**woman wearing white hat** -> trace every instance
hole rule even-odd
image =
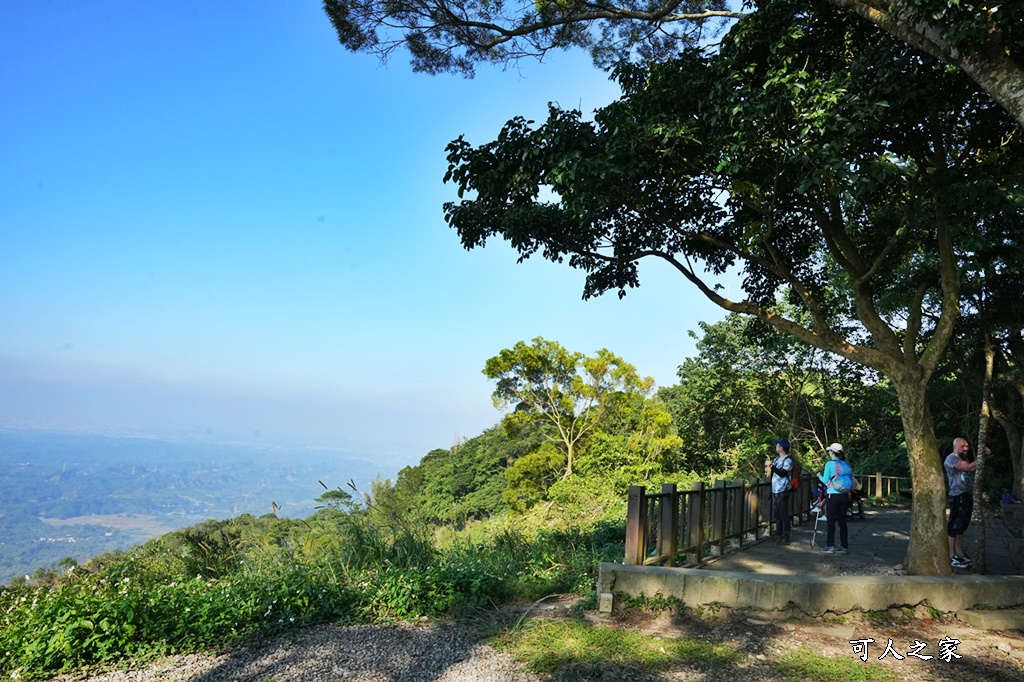
[[[827,554],[848,552],[848,538],[847,515],[854,483],[852,468],[846,461],[843,446],[838,443],[832,443],[826,450],[830,458],[819,478],[826,487],[826,503],[827,529],[826,546],[820,551]],[[840,538],[840,546],[835,546],[835,531],[837,522],[839,524]]]

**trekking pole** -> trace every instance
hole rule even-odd
[[[821,515],[821,510],[820,505],[815,515],[815,522],[810,543],[810,548],[814,549],[815,545],[815,541],[817,530],[818,523],[820,519]]]

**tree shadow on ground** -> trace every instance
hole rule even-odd
[[[582,613],[565,605],[545,611],[531,607],[435,626],[312,626],[252,641],[221,657],[214,667],[197,673],[180,666],[167,677],[194,682],[243,682],[347,680],[354,682],[417,682],[473,679],[478,682],[595,681],[626,680],[640,682],[682,679],[742,681],[771,679],[844,680],[843,671],[856,673],[862,665],[870,669],[857,679],[950,682],[1018,682],[1024,678],[1024,661],[1013,656],[1024,651],[1024,632],[990,633],[955,622],[860,622],[827,623],[819,619],[759,618],[738,611],[673,609],[654,613],[633,608],[610,616],[587,611]],[[468,664],[469,659],[482,653],[478,646],[490,634],[541,624],[551,620],[569,620],[581,628],[616,628],[664,638],[673,659],[653,670],[614,651],[551,652],[546,668],[555,672],[538,678],[507,657],[490,651],[484,665]],[[672,637],[728,648],[731,655],[714,661],[702,655],[675,654]],[[908,657],[902,661],[891,655],[878,661],[890,637],[901,656],[915,640],[926,642],[930,662]],[[945,662],[939,656],[939,640],[948,636],[961,641],[956,650],[962,656]],[[859,661],[848,640],[873,637],[867,661]],[[830,661],[840,664],[834,670],[821,667]]]
[[[627,609],[612,616],[603,615],[591,619],[602,624],[640,630],[650,635],[678,636],[726,646],[737,655],[731,663],[711,670],[684,664],[685,674],[699,674],[701,679],[738,681],[767,679],[842,680],[850,679],[930,681],[937,682],[1018,682],[1024,679],[1024,631],[990,632],[973,628],[953,619],[871,621],[854,614],[828,621],[795,613],[750,615],[746,612],[712,608],[699,609],[676,608],[658,613],[646,612],[642,609]],[[941,659],[939,643],[946,637],[960,641],[953,650],[961,656]],[[872,637],[866,661],[861,661],[850,641]],[[933,657],[927,661],[906,655],[916,640],[927,645],[920,653]],[[894,649],[904,660],[890,654],[879,660],[891,638]]]
[[[470,655],[482,636],[478,628],[446,624],[434,627],[409,625],[387,626],[346,626],[318,625],[248,643],[227,654],[216,667],[188,679],[192,682],[261,682],[273,680],[280,682],[320,682],[326,679],[358,680],[362,682],[424,682],[443,679],[447,670],[459,667]],[[520,678],[510,675],[502,679],[514,681]]]

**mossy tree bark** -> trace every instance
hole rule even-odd
[[[906,371],[905,376],[891,377],[898,395],[911,472],[913,489],[910,539],[905,560],[908,573],[916,575],[938,575],[951,573],[946,532],[946,489],[942,465],[942,456],[939,450],[927,398],[927,380]]]

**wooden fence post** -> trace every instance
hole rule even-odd
[[[774,521],[774,501],[771,488],[771,480],[769,477],[764,484],[759,484],[759,496],[763,495],[764,503],[762,506],[762,521],[767,524],[770,535],[772,532],[772,524]]]
[[[727,515],[726,524],[727,531],[730,535],[738,534],[738,545],[742,546],[745,515],[745,481],[741,480],[735,480],[730,483],[727,489],[731,491],[732,495],[729,499],[729,507]]]
[[[810,492],[810,488],[813,477],[810,472],[803,472],[801,475],[800,485],[797,491],[797,506],[798,520],[800,524],[810,520],[810,509],[809,509],[811,497]]]
[[[745,510],[742,531],[744,533],[751,528],[755,542],[758,537],[758,531],[761,522],[760,515],[760,500],[758,492],[758,480],[755,478],[745,482],[747,486],[745,493]]]
[[[645,488],[641,486],[630,486],[628,490],[626,537],[626,550],[625,565],[642,565],[644,560],[646,535],[646,519]]]
[[[687,526],[689,531],[687,545],[694,548],[695,556],[694,563],[700,563],[703,551],[704,537],[704,493],[705,487],[702,482],[694,482],[691,487],[691,491],[688,498],[689,504]]]
[[[875,477],[875,497],[876,501],[880,501],[883,497],[882,492],[882,476],[881,472],[876,472]]]
[[[676,484],[664,483],[662,489],[660,507],[660,521],[658,531],[658,557],[667,561],[668,566],[674,566],[677,549],[678,523],[678,497]]]
[[[718,548],[718,556],[724,556],[725,550],[725,539],[726,531],[725,527],[726,495],[726,482],[723,480],[717,480],[714,487],[713,495],[712,528],[711,539]]]

